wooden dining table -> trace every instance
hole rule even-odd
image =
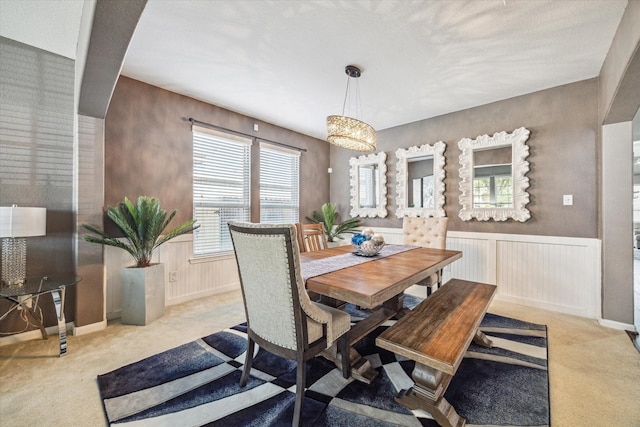
[[[402,317],[406,310],[403,305],[404,290],[435,273],[462,257],[462,252],[458,251],[417,247],[387,256],[378,255],[362,263],[345,267],[341,266],[333,271],[307,278],[306,283],[307,290],[321,295],[323,303],[343,308],[348,302],[370,312],[367,317],[353,325],[349,333],[351,348],[350,360],[353,378],[366,383],[371,383],[379,373],[352,346],[389,319]],[[301,253],[300,257],[303,270],[305,264],[321,259],[340,256],[352,252],[351,246],[340,246],[319,251]],[[337,355],[333,354],[335,364],[341,364],[342,360],[337,360]]]

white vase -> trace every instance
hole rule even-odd
[[[164,315],[165,309],[165,301],[164,264],[155,264],[148,267],[142,268],[130,267],[121,270],[121,322],[124,324],[143,326],[149,324]]]

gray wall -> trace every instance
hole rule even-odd
[[[46,275],[52,277],[75,274],[73,238],[74,224],[73,196],[74,180],[74,61],[0,36],[0,55],[2,62],[0,77],[0,99],[2,103],[0,118],[0,206],[34,206],[47,208],[46,236],[27,238],[27,277],[39,277]],[[57,321],[50,295],[45,295],[41,301],[46,326],[55,325]],[[19,331],[25,326],[22,320],[9,318],[0,324],[0,331],[9,332]],[[75,291],[74,287],[69,289],[65,309],[67,321],[74,321]],[[0,314],[8,303],[0,300]]]
[[[630,244],[627,237],[632,235],[632,184],[633,180],[631,163],[633,158],[632,149],[632,121],[640,105],[640,24],[640,1],[629,2],[601,70],[599,84],[599,124],[606,125],[602,127],[602,156],[600,166],[602,173],[600,228],[602,241],[602,279],[603,287],[602,300],[603,318],[629,324],[633,324],[633,261]]]
[[[442,141],[446,143],[445,211],[450,220],[448,229],[459,231],[488,232],[597,238],[598,234],[597,226],[598,200],[597,152],[598,146],[597,105],[597,79],[590,79],[482,106],[383,130],[378,132],[378,151],[388,152],[388,217],[384,219],[364,219],[363,224],[382,227],[401,227],[402,221],[395,216],[396,204],[396,149]],[[530,148],[529,192],[531,201],[527,207],[531,213],[531,219],[526,222],[462,221],[458,216],[459,179],[458,175],[460,151],[456,142],[465,137],[474,138],[479,135],[512,130],[524,126],[532,133],[527,143]],[[349,158],[359,153],[331,146],[331,201],[336,202],[342,214],[348,216],[350,206],[349,189]],[[562,206],[563,194],[573,194],[574,206]]]
[[[103,261],[103,246],[87,242],[82,238],[87,232],[81,224],[100,224],[102,220],[104,187],[104,120],[96,118],[78,115],[78,176],[77,231],[78,237],[77,241],[76,262],[78,275],[82,277],[82,286],[77,286],[76,326],[83,326],[104,321],[104,293],[103,280],[104,276]]]
[[[603,125],[602,164],[602,247],[603,267],[602,313],[605,318],[633,325],[633,241],[632,196],[633,192],[632,181],[633,172],[632,163],[632,122]],[[628,161],[619,161],[624,158]]]
[[[329,199],[329,185],[327,174],[329,163],[329,143],[263,122],[125,77],[119,78],[105,121],[105,204],[114,206],[125,197],[136,198],[140,195],[158,196],[166,209],[179,209],[173,223],[178,224],[192,218],[192,136],[190,124],[181,119],[190,117],[208,123],[309,150],[302,153],[300,160],[300,216],[302,220]],[[258,166],[259,144],[254,143],[252,151],[252,218],[257,221],[259,205],[257,186],[259,174]],[[259,132],[253,132],[253,123],[259,123]]]

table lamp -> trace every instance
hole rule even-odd
[[[26,239],[23,237],[41,236],[46,234],[46,208],[38,207],[20,207],[14,205],[10,207],[0,207],[0,232],[2,255],[2,285],[12,287],[23,285],[26,275]]]

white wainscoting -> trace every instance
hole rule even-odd
[[[601,283],[600,261],[601,245],[598,239],[464,232],[448,231],[446,248],[463,251],[463,257],[445,269],[444,279],[456,278],[494,284],[498,286],[496,298],[512,302],[590,318],[600,319]],[[160,247],[157,253],[157,261],[165,263],[166,303],[171,305],[240,288],[237,270],[233,254],[199,260],[192,259],[192,236],[188,235],[176,238]],[[120,269],[131,264],[131,257],[120,249],[105,247],[105,263],[107,283],[106,313],[109,319],[120,316]],[[398,228],[373,228],[383,234],[387,243],[402,243],[402,230]],[[176,282],[169,281],[170,272],[175,272]]]
[[[165,264],[165,300],[167,306],[240,288],[235,258],[233,253],[215,257],[209,257],[202,259],[194,259],[192,235],[184,235],[173,239],[158,248],[154,256],[154,262],[161,262]],[[133,264],[131,256],[121,249],[110,247],[105,247],[104,259],[106,272],[106,307],[107,319],[120,318],[121,305],[120,300],[121,296],[120,269]],[[175,281],[170,280],[170,273],[175,273]]]
[[[463,251],[463,257],[444,270],[444,281],[453,277],[462,279],[494,284],[498,286],[496,298],[516,303],[590,318],[599,319],[601,315],[601,243],[599,239],[466,232],[448,231],[447,236],[447,249]],[[377,232],[383,234],[387,243],[402,243],[402,228],[373,228]]]

